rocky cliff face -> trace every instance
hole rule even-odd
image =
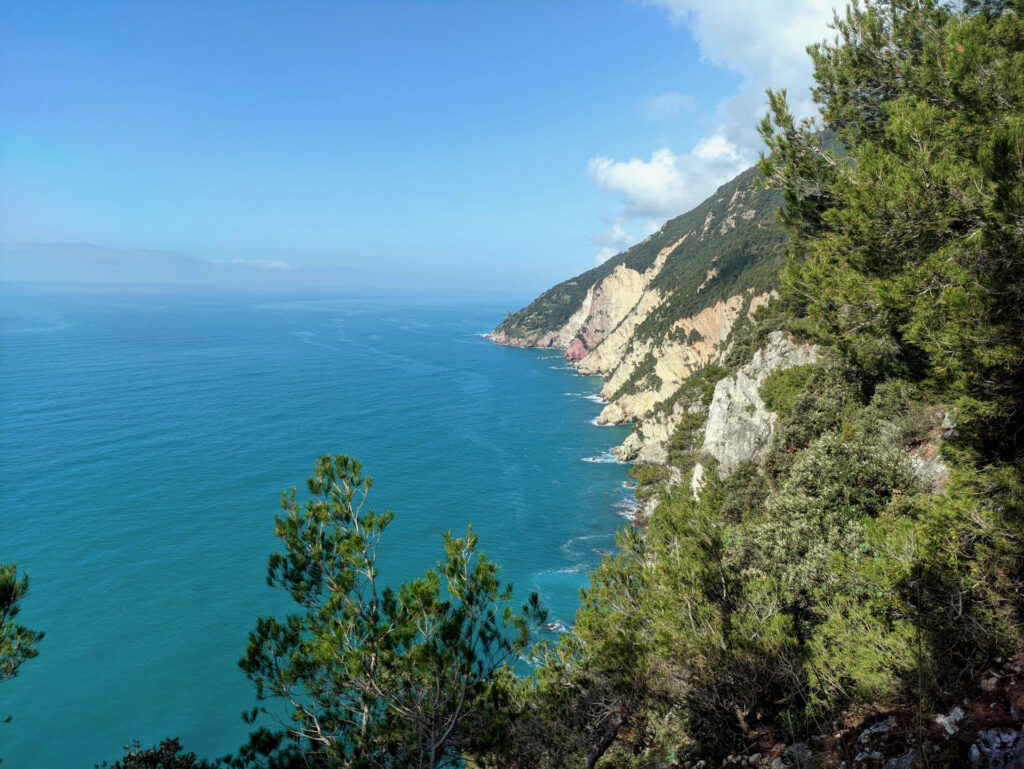
[[[784,237],[774,218],[779,203],[774,194],[755,187],[753,169],[727,184],[694,210],[665,224],[659,232],[598,268],[556,286],[499,325],[490,336],[496,344],[565,348],[565,357],[581,374],[605,377],[602,395],[609,402],[597,420],[600,424],[637,422],[639,429],[616,451],[622,459],[657,462],[664,461],[667,443],[679,418],[679,409],[659,407],[672,397],[691,374],[722,358],[736,322],[768,301],[781,259]]]
[[[662,249],[650,267],[642,271],[635,270],[622,263],[617,264],[608,274],[589,286],[579,304],[565,322],[553,329],[541,329],[534,333],[523,336],[510,336],[503,323],[490,336],[495,343],[529,347],[557,347],[566,349],[565,358],[570,361],[580,361],[621,325],[630,316],[641,319],[647,314],[638,306],[643,305],[648,311],[658,304],[662,298],[658,291],[647,291],[651,281],[661,270],[669,254],[682,243],[682,239]],[[509,324],[509,329],[516,329],[515,325]]]
[[[608,378],[601,395],[611,401],[599,417],[599,423],[625,423],[644,418],[661,402],[673,394],[691,374],[720,359],[734,325],[744,310],[745,304],[763,300],[769,295],[767,291],[764,295],[738,294],[704,309],[696,315],[678,320],[667,335],[660,338],[636,339],[617,361],[603,352],[603,344],[581,361],[578,367],[581,373],[603,373]],[[645,378],[638,375],[646,360],[653,360],[653,375]],[[636,382],[631,392],[622,392],[632,382]],[[603,365],[607,362],[611,364],[607,373]],[[590,364],[592,355],[597,365]]]
[[[818,360],[818,351],[813,345],[795,343],[792,338],[780,331],[770,333],[766,346],[756,352],[752,361],[739,368],[735,373],[720,380],[716,385],[704,433],[703,451],[716,461],[719,476],[728,477],[742,464],[749,461],[760,464],[769,447],[777,415],[766,408],[759,391],[766,378],[774,371],[813,363]]]

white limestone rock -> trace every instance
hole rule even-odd
[[[702,450],[716,460],[719,474],[725,478],[746,461],[761,462],[769,446],[777,415],[767,409],[759,393],[759,389],[769,374],[774,371],[813,363],[819,359],[818,349],[813,345],[796,343],[788,334],[777,330],[769,335],[767,345],[756,353],[752,361],[717,383],[710,407]]]

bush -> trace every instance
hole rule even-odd
[[[783,369],[776,369],[767,376],[759,389],[759,393],[767,408],[782,417],[789,416],[794,402],[798,396],[805,388],[818,369],[817,363]]]

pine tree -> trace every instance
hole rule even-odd
[[[795,235],[783,294],[809,319],[805,326],[841,351],[873,381],[896,375],[911,378],[956,407],[961,432],[968,432],[987,458],[1015,456],[1024,426],[1024,208],[1024,2],[974,2],[962,11],[934,0],[898,0],[851,6],[835,23],[836,41],[810,46],[823,122],[795,124],[783,92],[770,94],[770,114],[760,126],[769,150],[760,166],[769,184],[784,190],[783,220]],[[843,151],[827,153],[821,143],[835,131]]]
[[[282,620],[260,617],[239,666],[256,685],[258,699],[275,701],[266,708],[273,714],[279,701],[287,710],[286,733],[308,760],[319,765],[345,767],[436,767],[461,765],[465,754],[485,751],[501,740],[505,724],[506,685],[512,678],[508,665],[515,663],[545,615],[534,593],[518,613],[510,608],[511,586],[499,584],[496,565],[477,551],[477,538],[471,528],[463,539],[444,534],[445,559],[435,569],[395,590],[383,584],[375,562],[379,539],[394,516],[364,509],[371,484],[356,460],[346,456],[321,457],[308,484],[310,498],[304,506],[297,503],[294,490],[281,496],[284,513],[276,518],[276,532],[285,549],[269,558],[268,584],[287,591],[300,610]]]
[[[38,655],[37,646],[44,636],[42,632],[30,630],[14,621],[20,611],[20,604],[29,590],[29,578],[26,573],[19,580],[16,564],[0,564],[0,682],[13,678],[22,664]]]

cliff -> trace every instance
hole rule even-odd
[[[750,169],[726,184],[695,209],[669,221],[655,234],[597,267],[552,288],[500,324],[490,336],[497,344],[565,349],[565,358],[582,374],[603,376],[606,382],[601,394],[608,403],[597,420],[601,424],[637,423],[637,429],[616,452],[624,461],[665,462],[669,440],[680,415],[674,405],[689,376],[722,359],[735,329],[746,324],[756,310],[771,298],[781,262],[786,237],[775,216],[780,204],[778,194],[755,186],[756,169]]]

